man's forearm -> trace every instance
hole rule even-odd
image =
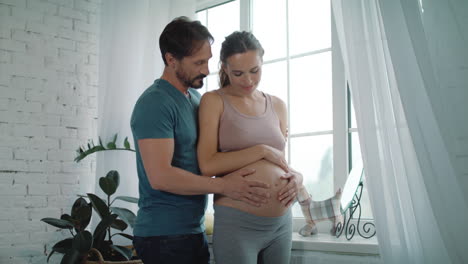
[[[175,167],[171,167],[160,171],[154,175],[148,175],[150,183],[153,189],[169,192],[182,195],[194,195],[214,193],[223,193],[223,183],[222,179],[203,176],[197,175],[182,169]]]

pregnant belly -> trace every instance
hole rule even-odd
[[[278,194],[282,187],[283,187],[287,184],[287,180],[279,178],[286,173],[278,166],[270,162],[264,160],[260,160],[243,168],[252,168],[256,170],[254,174],[247,176],[246,179],[253,180],[266,183],[270,185],[270,189],[267,189],[270,194],[270,198],[267,204],[263,204],[259,207],[252,206],[244,202],[231,199],[225,196],[216,195],[215,198],[214,204],[231,207],[258,216],[275,217],[283,215],[289,209],[278,201]]]

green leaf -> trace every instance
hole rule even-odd
[[[65,254],[60,263],[63,264],[79,264],[80,262],[80,254],[77,250],[71,249]]]
[[[124,237],[130,240],[133,240],[133,236],[130,235],[125,233],[116,233],[113,235],[119,235]]]
[[[113,170],[112,170],[107,173],[106,178],[110,179],[115,183],[116,187],[117,189],[120,183],[120,176],[118,172],[119,171]]]
[[[118,196],[114,199],[116,200],[120,200],[128,202],[137,204],[138,202],[138,198],[127,196]]]
[[[53,218],[44,218],[40,220],[46,223],[59,228],[68,229],[72,229],[74,226],[72,222],[66,220]]]
[[[80,154],[76,157],[75,157],[74,161],[77,162],[78,162],[85,158],[87,155],[83,153]]]
[[[70,215],[66,214],[62,214],[60,218],[61,220],[65,220],[70,222],[73,223],[73,219]]]
[[[110,195],[114,194],[117,188],[117,187],[114,181],[113,180],[106,177],[101,177],[99,180],[99,185],[100,187],[103,191],[105,193],[108,195]]]
[[[118,134],[117,132],[114,136],[113,140],[111,141],[115,144],[116,143],[118,135]]]
[[[104,145],[103,145],[101,137],[100,136],[98,137],[99,141],[99,147],[100,145],[103,149],[104,147]]]
[[[131,249],[121,246],[115,245],[110,245],[111,248],[118,252],[128,260],[132,258],[133,252]]]
[[[69,238],[62,240],[55,244],[52,248],[53,250],[59,253],[65,254],[66,252],[72,248],[72,244],[73,238]]]
[[[97,196],[91,193],[88,193],[87,195],[91,202],[93,207],[102,219],[109,216],[110,215],[110,211],[108,207],[102,199]]]
[[[76,250],[82,254],[86,253],[92,248],[93,238],[92,234],[88,231],[86,230],[79,233],[73,238],[72,247],[72,248]]]
[[[107,145],[107,148],[110,149],[116,149],[117,148],[115,143],[111,142],[110,141]]]
[[[129,144],[128,137],[125,137],[124,141],[124,145],[125,149],[131,149],[130,142]]]
[[[128,226],[126,222],[120,219],[115,219],[111,226],[112,228],[122,231],[124,231]]]
[[[128,209],[119,207],[112,207],[110,208],[112,212],[117,214],[122,220],[133,228],[135,223],[136,216],[133,212]]]
[[[77,231],[78,232],[85,230],[88,225],[90,222],[92,214],[92,207],[91,203],[89,203],[84,207],[82,207],[77,210],[76,215],[75,224],[75,228]]]
[[[96,146],[92,148],[93,152],[93,153],[98,151],[107,150],[102,146]]]
[[[102,219],[96,227],[93,236],[96,236],[94,237],[101,235],[101,233],[105,233],[106,230],[111,226],[113,222],[117,219],[118,215],[114,214],[112,214]]]
[[[96,228],[93,235],[93,247],[94,247],[99,250],[101,250],[101,248],[105,239],[106,233],[106,229],[105,229],[101,232],[100,230],[99,234],[96,234],[97,230],[97,226]]]
[[[107,216],[103,218],[102,219],[96,227],[96,228],[93,234],[94,240],[93,244],[94,244],[96,248],[99,248],[103,241],[105,237],[106,232],[111,225],[116,219],[119,215],[113,214]]]
[[[77,198],[72,206],[71,213],[71,218],[75,219],[77,218],[76,214],[79,209],[83,207],[87,207],[88,205],[88,203],[84,198],[80,197],[78,198]]]

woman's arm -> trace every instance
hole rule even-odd
[[[301,173],[289,167],[289,173],[286,173],[282,178],[288,179],[288,184],[281,189],[278,194],[278,199],[286,206],[290,206],[294,201],[301,186],[303,181],[303,177]],[[271,96],[272,98],[272,103],[276,113],[280,121],[280,126],[284,136],[287,140],[287,134],[288,132],[287,127],[288,123],[287,114],[287,108],[285,104],[282,100],[275,96]]]
[[[287,139],[288,127],[288,123],[287,108],[285,103],[279,98],[275,96],[271,95],[270,94],[272,103],[274,110],[278,117],[280,122],[280,127],[283,134],[286,139]]]
[[[219,122],[224,106],[221,98],[216,92],[209,92],[204,94],[201,100],[199,110],[199,127],[198,152],[198,162],[203,175],[211,176],[214,175],[223,175],[237,170],[249,164],[262,159],[266,159],[274,163],[287,170],[287,165],[282,152],[266,145],[258,145],[237,151],[223,152],[218,152],[218,136]]]

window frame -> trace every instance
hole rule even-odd
[[[289,25],[286,24],[287,36],[286,44],[287,50],[286,57],[272,60],[265,61],[264,64],[268,64],[286,60],[287,70],[287,94],[288,120],[290,120],[291,111],[290,92],[290,60],[324,52],[331,52],[332,68],[332,98],[333,126],[332,130],[296,134],[290,133],[288,136],[287,150],[288,155],[287,160],[291,162],[291,138],[299,137],[325,135],[332,135],[333,139],[333,193],[344,186],[351,167],[350,161],[351,157],[350,149],[350,134],[358,129],[349,127],[349,97],[342,56],[337,33],[333,13],[331,16],[331,47],[324,49],[298,54],[291,57],[289,53]],[[253,27],[252,23],[253,11],[253,0],[237,0],[239,3],[240,30],[252,31]],[[236,0],[197,0],[197,12],[231,2]],[[286,0],[286,23],[288,23],[289,19],[288,0]],[[218,69],[212,69],[210,75],[218,75]],[[305,218],[294,216],[299,220],[303,220]]]

